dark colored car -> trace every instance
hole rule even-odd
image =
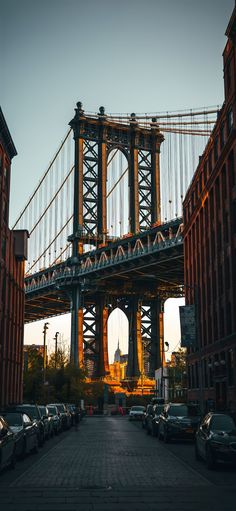
[[[48,408],[49,415],[52,421],[53,426],[54,434],[58,435],[62,430],[62,422],[59,410],[58,410],[56,405],[47,405],[47,410]]]
[[[16,453],[15,452],[15,437],[13,432],[5,421],[3,417],[1,415],[0,417],[0,471],[7,466],[10,466],[10,468],[14,468],[15,466]]]
[[[201,414],[200,409],[198,405],[181,403],[170,403],[165,405],[159,419],[158,436],[159,439],[163,439],[167,443],[171,438],[193,439],[197,430],[198,425],[201,419]]]
[[[51,403],[47,406],[56,406],[60,414],[62,425],[62,429],[65,430],[69,429],[71,425],[71,418],[70,414],[65,405],[66,404],[60,403]]]
[[[219,413],[213,413],[211,412],[206,415],[201,422],[197,431],[195,441],[195,454],[197,460],[204,459],[209,469],[213,469],[217,462],[236,463],[236,424],[234,418],[228,414]]]
[[[38,405],[39,410],[41,415],[41,417],[44,423],[44,426],[45,438],[48,439],[54,435],[53,421],[52,418],[49,413],[47,406],[42,405]]]
[[[37,426],[33,423],[31,419],[27,414],[13,411],[9,411],[2,414],[5,420],[10,428],[13,432],[15,436],[15,451],[16,457],[24,457],[27,453],[31,452],[38,453],[38,431]]]
[[[44,423],[39,410],[38,406],[34,404],[19,404],[21,405],[16,405],[16,407],[14,407],[15,411],[19,411],[23,413],[25,413],[31,418],[32,422],[36,424],[38,433],[38,440],[39,446],[43,445],[45,440],[45,436]]]
[[[153,413],[153,406],[152,404],[148,404],[145,411],[144,412],[142,416],[142,427],[148,431],[147,424],[148,426],[148,422],[153,418],[154,411]]]
[[[75,423],[75,412],[76,414],[75,410],[76,408],[75,404],[70,404],[68,403],[65,405],[70,414],[71,418],[71,425],[74,425]]]

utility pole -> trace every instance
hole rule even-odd
[[[43,384],[45,384],[46,378],[46,332],[48,328],[49,323],[47,321],[45,324],[44,322],[43,334],[44,338],[43,336]]]
[[[54,339],[55,341],[55,368],[57,368],[57,351],[58,347],[57,349],[58,344],[57,337],[58,339],[59,332],[56,332]]]

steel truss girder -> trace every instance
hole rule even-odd
[[[151,213],[152,205],[151,197],[152,187],[152,179],[151,156],[151,151],[146,151],[140,150],[138,154],[138,164],[139,186],[139,223],[141,231],[148,227],[150,227],[152,222],[152,217]]]

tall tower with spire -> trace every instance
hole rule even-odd
[[[114,354],[114,363],[117,362],[119,362],[120,364],[121,360],[121,357],[122,353],[119,347],[119,337],[118,339],[118,343],[117,348]]]

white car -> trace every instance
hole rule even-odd
[[[132,406],[129,412],[129,420],[142,420],[143,415],[145,411],[145,407],[143,406]]]

